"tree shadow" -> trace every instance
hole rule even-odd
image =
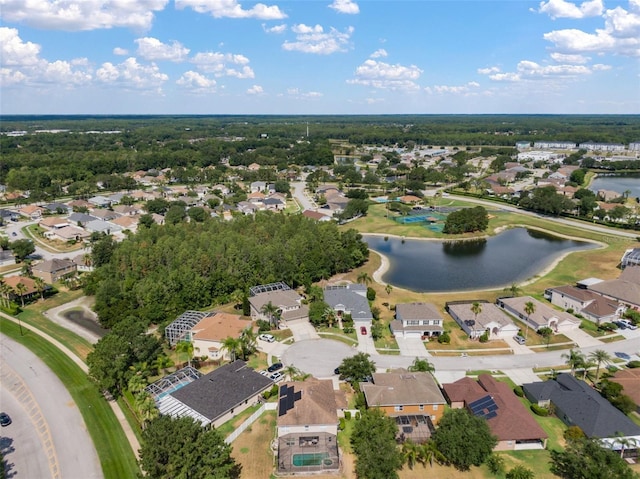
[[[0,439],[0,466],[4,472],[3,478],[9,479],[17,476],[17,473],[14,469],[15,464],[8,461],[6,457],[11,453],[15,452],[15,448],[12,443],[14,442],[12,438],[2,436]]]

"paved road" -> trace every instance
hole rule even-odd
[[[294,182],[290,184],[292,188],[292,193],[295,199],[297,200],[301,207],[302,211],[307,210],[311,210],[315,211],[317,209],[317,205],[306,195],[305,190],[306,186],[306,182],[302,181]]]
[[[6,458],[15,465],[12,471],[15,478],[57,478],[86,479],[103,477],[100,463],[94,446],[83,419],[72,398],[62,383],[52,371],[28,349],[4,335],[0,335],[0,362],[2,373],[1,404],[14,419],[14,424],[2,429],[2,434],[13,441],[12,445],[15,450]],[[22,410],[16,408],[16,404],[20,404]]]

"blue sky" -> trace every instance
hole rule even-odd
[[[233,0],[0,0],[1,114],[295,114],[584,113],[640,113],[640,0],[536,1],[486,0],[310,0],[253,2]]]

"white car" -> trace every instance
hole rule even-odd
[[[270,373],[269,372],[265,370],[262,370],[258,372],[262,375],[268,377],[270,376]]]
[[[269,334],[260,334],[258,337],[258,339],[271,343],[275,341],[275,337],[273,335]]]
[[[284,376],[282,373],[278,372],[271,374],[270,378],[272,381],[277,382],[281,381],[284,377]]]
[[[627,328],[631,330],[636,330],[637,328],[637,326],[630,321],[625,319],[622,319],[618,322],[624,323]]]

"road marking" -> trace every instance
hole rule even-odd
[[[35,426],[37,432],[44,447],[52,478],[55,479],[61,479],[61,476],[56,452],[48,425],[37,402],[21,377],[5,363],[0,372],[0,378],[6,389],[14,394],[30,417]]]

